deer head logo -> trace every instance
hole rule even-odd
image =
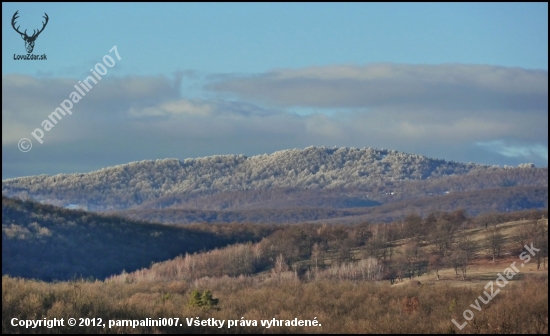
[[[47,24],[49,19],[46,13],[45,13],[44,17],[46,22],[42,22],[43,26],[39,31],[33,30],[33,32],[32,36],[28,36],[26,32],[27,31],[26,29],[24,33],[18,30],[20,26],[15,27],[16,23],[17,22],[15,22],[18,17],[18,11],[16,11],[12,19],[12,26],[15,31],[20,34],[22,38],[25,42],[25,47],[27,51],[29,54],[33,51],[36,38],[37,38],[42,31],[43,31]]]

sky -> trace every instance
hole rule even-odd
[[[2,179],[33,175],[85,172],[134,161],[170,158],[182,159],[224,154],[244,154],[249,156],[311,146],[383,148],[448,160],[505,166],[531,162],[539,167],[548,165],[548,3],[359,3],[237,3],[146,3],[2,3]],[[28,54],[24,37],[38,31],[45,26],[35,39],[32,54],[46,59],[24,59]]]

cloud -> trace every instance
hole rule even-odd
[[[420,149],[436,140],[442,146],[451,146],[458,143],[472,144],[500,139],[524,143],[530,148],[537,148],[537,144],[548,142],[548,71],[484,65],[449,64],[433,65],[372,64],[363,66],[345,65],[276,70],[266,73],[244,76],[221,76],[208,85],[207,90],[228,94],[264,105],[285,108],[298,108],[317,109],[317,113],[339,109],[331,125],[320,125],[318,130],[337,137],[347,134],[349,138],[379,141],[403,147],[414,147]],[[540,151],[530,151],[539,160],[548,160]],[[502,155],[509,158],[506,151],[498,151]]]
[[[457,161],[472,161],[481,163],[516,165],[527,160],[539,166],[547,166],[548,120],[548,72],[486,66],[452,65],[383,65],[361,66],[331,66],[292,70],[282,70],[246,76],[212,76],[209,91],[196,97],[183,97],[181,85],[182,75],[147,77],[105,77],[74,106],[72,115],[64,116],[51,131],[45,133],[43,144],[34,143],[30,153],[21,153],[17,148],[17,142],[24,137],[31,139],[30,133],[75,90],[74,85],[84,78],[38,78],[20,75],[3,75],[2,80],[2,118],[3,178],[43,173],[82,172],[137,160],[176,157],[181,159],[219,154],[262,154],[290,148],[302,148],[312,145],[385,148]],[[304,106],[310,114],[302,115],[292,112]]]
[[[120,118],[134,107],[154,106],[179,97],[178,83],[164,77],[129,77],[121,77],[103,78],[94,85],[82,98],[72,109],[73,114],[65,116],[62,121],[55,125],[56,131],[51,131],[52,137],[60,138],[59,129],[65,125],[75,123],[74,118],[82,123],[99,122],[116,122],[116,117]],[[26,129],[27,135],[41,124],[65,100],[70,98],[73,92],[79,93],[76,88],[85,78],[76,79],[58,78],[36,78],[25,75],[2,75],[2,144],[17,143],[21,136],[21,131]],[[83,136],[82,131],[89,128],[83,127],[79,129],[66,130],[72,138]]]
[[[164,103],[154,107],[132,108],[129,111],[129,115],[136,117],[156,116],[179,115],[185,114],[203,116],[211,115],[213,107],[210,104],[202,102],[196,102],[184,99]]]
[[[300,106],[326,108],[344,107],[351,108],[384,107],[456,109],[476,111],[482,109],[510,109],[519,108],[533,110],[548,109],[548,71],[480,65],[447,64],[439,65],[413,65],[375,64],[363,66],[330,66],[291,70],[279,70],[257,75],[245,76],[225,76],[207,86],[210,90],[235,94],[240,97],[282,106]]]
[[[526,159],[535,159],[543,158],[548,161],[548,148],[543,145],[539,144],[532,144],[510,143],[509,141],[499,140],[492,140],[494,141],[482,142],[478,142],[477,145],[486,148],[491,151],[496,152],[507,157]]]

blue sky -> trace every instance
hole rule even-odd
[[[317,146],[381,147],[452,160],[504,165],[533,162],[538,166],[548,166],[548,3],[376,4],[250,4],[2,3],[2,65],[3,179],[24,175],[84,172],[131,161],[172,157],[181,159],[218,154],[261,154],[289,148]],[[74,90],[74,85],[91,75],[90,70],[116,45],[121,58],[83,98],[47,132],[41,124]],[[36,41],[33,54],[48,56],[46,61],[14,60],[14,55],[26,55],[24,40],[10,27],[14,11],[20,11],[16,24],[29,33],[41,27],[45,11],[50,20]],[[29,139],[34,147],[23,154],[17,147],[21,138]],[[39,127],[44,133],[41,144],[30,134]]]

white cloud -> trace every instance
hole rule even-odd
[[[487,148],[488,150],[493,151],[508,157],[526,159],[539,159],[548,160],[548,147],[540,144],[532,144],[528,145],[524,144],[512,143],[502,140],[492,140],[494,141],[482,142],[478,142],[477,145],[483,147]]]
[[[141,117],[151,116],[186,115],[207,116],[212,114],[213,106],[203,102],[198,101],[194,102],[186,99],[181,99],[160,104],[159,106],[138,108],[130,108],[129,113],[130,116]]]

